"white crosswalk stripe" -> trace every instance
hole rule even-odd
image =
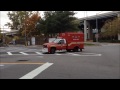
[[[0,52],[25,52],[23,51],[28,52],[38,52],[42,50],[40,49],[32,49],[21,47],[17,48],[19,47],[13,47],[15,48],[11,47],[9,48],[0,48],[1,49]]]
[[[10,52],[7,52],[9,56],[10,55],[14,55]]]
[[[69,55],[78,56],[79,56],[79,54],[69,53],[68,52]]]
[[[18,52],[24,55],[30,55],[24,52]]]
[[[35,52],[35,53],[41,55],[45,55],[39,52]]]

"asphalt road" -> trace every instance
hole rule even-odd
[[[41,53],[41,49],[38,48],[15,47],[0,48],[0,79],[44,79],[120,79],[120,45],[114,45],[108,44],[110,45],[92,46],[85,46],[85,50],[84,48],[83,52],[68,52],[64,53],[48,54],[43,54]],[[22,52],[24,53],[19,53]]]

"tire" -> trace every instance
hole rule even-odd
[[[76,52],[78,52],[78,49],[80,48],[76,47],[75,47],[73,51]]]
[[[54,54],[56,49],[55,48],[51,48],[50,53],[53,54]]]

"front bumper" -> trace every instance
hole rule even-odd
[[[49,52],[48,51],[48,48],[42,48],[42,52],[45,53]]]

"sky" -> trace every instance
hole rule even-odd
[[[85,16],[90,16],[103,13],[109,12],[111,11],[75,11],[74,10],[75,14],[74,16],[78,18],[87,17]],[[4,26],[7,22],[11,22],[10,21],[7,15],[8,11],[0,11],[0,25],[1,27],[0,28],[9,28],[5,26]],[[41,18],[43,15],[43,11],[40,11]],[[6,29],[9,31],[11,29]]]

